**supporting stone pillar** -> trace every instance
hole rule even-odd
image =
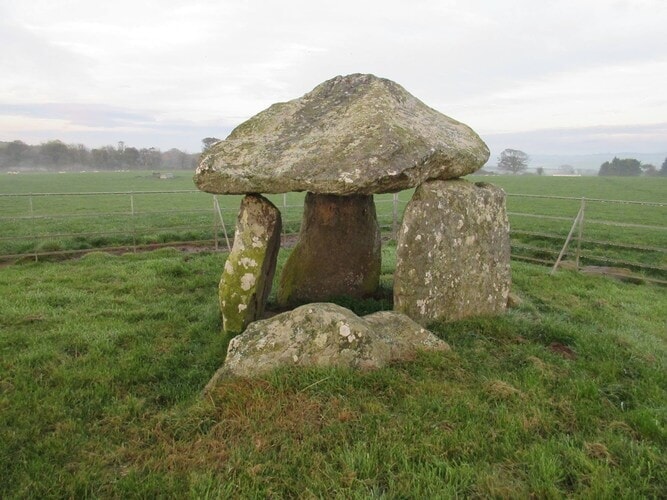
[[[219,287],[219,296],[224,331],[235,334],[242,332],[250,322],[260,319],[265,309],[266,302],[271,289],[276,266],[277,255],[280,248],[281,218],[279,210],[267,199],[259,195],[246,195],[242,200],[236,226],[233,248],[225,264]]]
[[[505,206],[505,195],[502,189],[485,183],[474,184],[463,180],[429,181],[418,187],[406,208],[397,243],[397,259],[394,283],[394,308],[425,326],[432,322],[457,320],[465,317],[500,313],[505,310],[511,283],[509,227]]]
[[[358,297],[371,295],[378,289],[381,264],[381,240],[373,197],[369,195],[342,196],[307,193],[299,239],[283,269],[278,294],[278,303],[282,305],[294,305],[299,303],[325,301],[333,297],[344,295]]]

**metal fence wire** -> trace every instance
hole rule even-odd
[[[231,246],[241,196],[212,196],[198,190],[171,191],[0,194],[0,261],[30,258],[35,260],[87,253],[92,251],[133,252],[167,246],[174,246],[227,251]],[[667,203],[579,198],[522,194],[507,194],[507,205],[511,228],[512,258],[551,266],[554,270],[562,266],[584,269],[594,266],[607,266],[614,275],[614,269],[625,268],[644,280],[667,284]],[[395,239],[405,207],[411,196],[411,191],[374,196],[383,239],[390,241]],[[303,208],[303,193],[267,196],[280,209],[283,220],[283,243],[294,243],[300,227]]]

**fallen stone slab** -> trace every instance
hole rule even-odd
[[[451,321],[467,317],[502,313],[507,306],[511,283],[509,229],[503,189],[482,182],[476,184],[460,180],[430,181],[419,186],[406,207],[397,243],[397,259],[394,280],[394,308],[425,326],[436,321]]]
[[[265,309],[267,299],[271,289],[276,267],[277,255],[280,247],[281,217],[279,210],[267,199],[259,195],[248,195],[243,198],[238,216],[233,247],[225,263],[219,286],[219,298],[224,332],[235,334],[242,332],[248,324],[261,317]]]
[[[207,385],[205,391],[213,387],[220,378],[226,376],[254,377],[283,366],[331,366],[364,369],[377,369],[395,360],[409,359],[421,350],[445,351],[450,349],[449,345],[405,316],[395,312],[386,312],[360,317],[347,309],[331,303],[311,303],[269,319],[252,322],[244,333],[231,340],[224,364]]]
[[[394,192],[414,187],[429,179],[444,179],[460,177],[478,170],[489,158],[489,150],[476,133],[467,126],[429,107],[393,81],[366,74],[333,77],[302,97],[288,102],[275,104],[238,126],[226,139],[215,144],[203,154],[194,179],[199,190],[217,194],[281,193],[295,191],[342,195]]]

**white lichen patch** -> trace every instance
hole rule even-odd
[[[251,244],[253,248],[261,248],[265,246],[261,238],[257,236],[253,236],[252,238],[252,242]]]
[[[247,309],[247,305],[245,304],[239,304],[238,307],[238,312],[240,313]]]
[[[347,172],[344,172],[340,174],[339,179],[341,181],[347,184],[355,183],[351,173]]]
[[[250,273],[245,273],[241,278],[241,286],[242,290],[247,291],[249,290],[255,285],[256,279],[254,275]]]
[[[339,326],[339,333],[342,337],[346,337],[350,336],[351,332],[350,328],[346,323],[345,325],[344,323]]]
[[[225,261],[224,267],[224,271],[228,273],[229,274],[233,274],[234,271],[233,266],[230,261],[229,259]]]
[[[246,268],[255,267],[257,267],[258,264],[257,264],[256,260],[246,257],[244,257],[239,260],[240,264]]]

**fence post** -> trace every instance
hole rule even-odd
[[[581,219],[583,211],[583,206],[581,206],[575,218],[572,226],[568,234],[565,242],[551,271],[550,274],[554,274],[558,267],[568,247],[573,235],[574,231]]]
[[[216,252],[219,250],[218,240],[217,219],[216,207],[217,205],[217,199],[216,195],[213,195],[213,221],[214,243],[214,248]]]
[[[38,259],[38,244],[39,240],[38,240],[35,222],[33,200],[33,195],[34,194],[30,193],[29,200],[30,217],[31,223],[31,228],[32,236],[34,240],[34,259],[37,263]]]
[[[134,199],[133,192],[130,192],[131,212],[131,228],[133,243],[133,251],[135,254],[137,250],[136,239],[136,235],[135,216]]]
[[[397,240],[398,232],[398,193],[393,193],[393,209],[392,230],[392,234],[395,241]]]
[[[585,213],[585,199],[583,196],[581,200],[580,213],[580,219],[579,224],[577,241],[576,258],[576,269],[579,270],[581,249],[581,242],[583,234],[583,230]]]
[[[217,197],[214,197],[214,204],[220,219],[221,225],[226,242],[228,252],[231,252],[231,247],[227,232],[226,227],[224,220],[219,203],[218,202]]]
[[[282,204],[282,208],[283,208],[281,216],[282,222],[282,229],[283,241],[284,243],[286,237],[287,231],[285,221],[287,214],[287,193],[283,193],[282,198],[283,203]]]

